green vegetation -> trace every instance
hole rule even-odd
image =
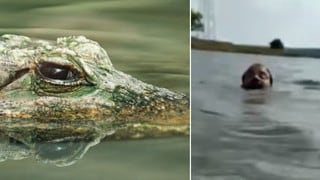
[[[245,53],[255,54],[272,55],[285,55],[283,49],[272,49],[266,46],[243,45],[241,45],[233,44],[229,42],[225,42],[210,40],[202,40],[194,38],[192,38],[192,43],[191,45],[193,49],[209,50],[220,51],[228,52]]]
[[[284,46],[281,40],[277,38],[275,39],[274,40],[270,42],[270,48],[275,49],[284,49]]]
[[[196,49],[214,51],[219,51],[235,53],[247,53],[251,54],[272,55],[277,56],[298,57],[319,58],[320,58],[320,52],[319,48],[290,48],[286,47],[280,48],[273,48],[266,46],[250,45],[234,44],[230,42],[225,42],[213,40],[206,40],[202,39],[192,38],[191,43],[191,45],[192,49]]]
[[[204,27],[204,26],[201,21],[202,17],[202,14],[200,12],[196,12],[193,10],[191,10],[191,30],[194,31],[203,31]]]

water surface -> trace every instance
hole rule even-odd
[[[320,142],[319,123],[320,95],[319,87],[320,78],[318,68],[320,64],[320,59],[290,58],[270,56],[248,55],[231,53],[211,52],[192,50],[192,161],[192,179],[199,180],[211,179],[220,180],[272,180],[276,179],[287,180],[317,180],[320,176]],[[244,91],[240,87],[242,74],[251,63],[258,62],[265,64],[273,72],[274,84],[273,89],[267,90]]]

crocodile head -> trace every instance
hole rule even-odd
[[[185,95],[147,84],[115,69],[112,64],[105,50],[97,43],[82,36],[75,36],[58,38],[56,42],[51,42],[40,40],[32,40],[26,36],[4,35],[0,39],[0,131],[1,139],[6,139],[11,142],[19,142],[25,148],[33,149],[40,158],[49,159],[48,154],[54,155],[53,151],[59,154],[61,149],[70,152],[79,152],[72,143],[77,143],[76,148],[83,142],[88,142],[85,146],[81,144],[81,149],[85,149],[97,143],[103,138],[116,139],[129,138],[158,137],[176,135],[189,135],[189,100]],[[44,148],[45,145],[53,148]]]

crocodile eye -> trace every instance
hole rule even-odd
[[[78,75],[79,73],[73,68],[69,66],[65,66],[52,63],[44,62],[39,64],[38,70],[42,76],[48,79],[54,80],[67,81],[75,81],[79,78]]]

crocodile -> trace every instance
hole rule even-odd
[[[74,159],[78,159],[92,146],[97,144],[103,139],[119,139],[189,135],[189,99],[186,95],[148,84],[120,71],[115,69],[107,53],[98,43],[83,36],[75,36],[61,37],[54,41],[41,40],[19,35],[5,34],[0,37],[0,149],[0,160],[13,159],[21,159],[32,155],[43,161],[50,162],[63,166],[74,163]]]

